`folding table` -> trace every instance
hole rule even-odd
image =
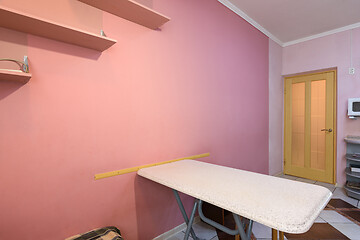
[[[242,240],[249,240],[251,236],[252,226],[254,221],[258,222],[278,231],[292,233],[303,233],[309,230],[315,220],[331,198],[332,194],[328,189],[324,187],[271,176],[192,160],[184,160],[176,162],[140,169],[137,174],[172,189],[187,226],[184,239],[188,240],[190,233],[194,239],[198,239],[195,234],[192,228],[192,224],[197,210],[201,219],[205,222],[231,235],[240,235]],[[229,211],[233,214],[237,229],[230,229],[205,217],[202,211],[202,204],[204,201]],[[189,219],[180,198],[178,192],[182,192],[195,198],[195,202]]]

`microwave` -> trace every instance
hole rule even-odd
[[[348,101],[348,116],[351,117],[360,117],[360,98],[349,98]]]

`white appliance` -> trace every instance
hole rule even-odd
[[[360,117],[360,98],[349,98],[348,101],[348,114],[349,118],[351,118]]]

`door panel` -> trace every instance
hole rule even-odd
[[[284,136],[284,173],[297,176],[327,182],[334,183],[334,169],[335,161],[334,157],[335,141],[335,121],[334,117],[335,111],[335,83],[336,71],[329,71],[327,72],[319,73],[285,78],[285,125]]]
[[[304,152],[305,154],[305,83],[294,83],[292,86],[292,117],[291,115],[292,121],[292,127],[291,131],[292,135],[292,146],[291,144],[292,149],[291,154],[292,164],[300,167],[304,167],[305,159]]]
[[[315,169],[324,170],[326,165],[325,152],[325,131],[321,131],[326,127],[325,115],[326,103],[326,80],[321,80],[317,81],[312,81],[311,84],[311,111],[310,109],[311,114],[310,119],[311,117],[311,152],[310,167]]]

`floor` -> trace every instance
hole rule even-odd
[[[327,206],[321,213],[310,230],[304,234],[285,234],[285,239],[291,240],[294,239],[300,239],[304,240],[309,239],[334,239],[338,240],[343,239],[360,240],[360,202],[357,200],[347,196],[343,188],[336,188],[334,185],[296,177],[292,176],[282,175],[278,177],[324,186],[334,193],[332,199]],[[193,226],[195,233],[200,239],[209,240],[223,240],[234,239],[234,237],[227,236],[221,232],[216,230],[212,227],[202,222],[199,222]],[[254,223],[253,230],[254,239],[261,240],[271,240],[271,230],[270,228],[258,223]],[[184,237],[184,230],[171,236],[166,240],[182,240]]]

